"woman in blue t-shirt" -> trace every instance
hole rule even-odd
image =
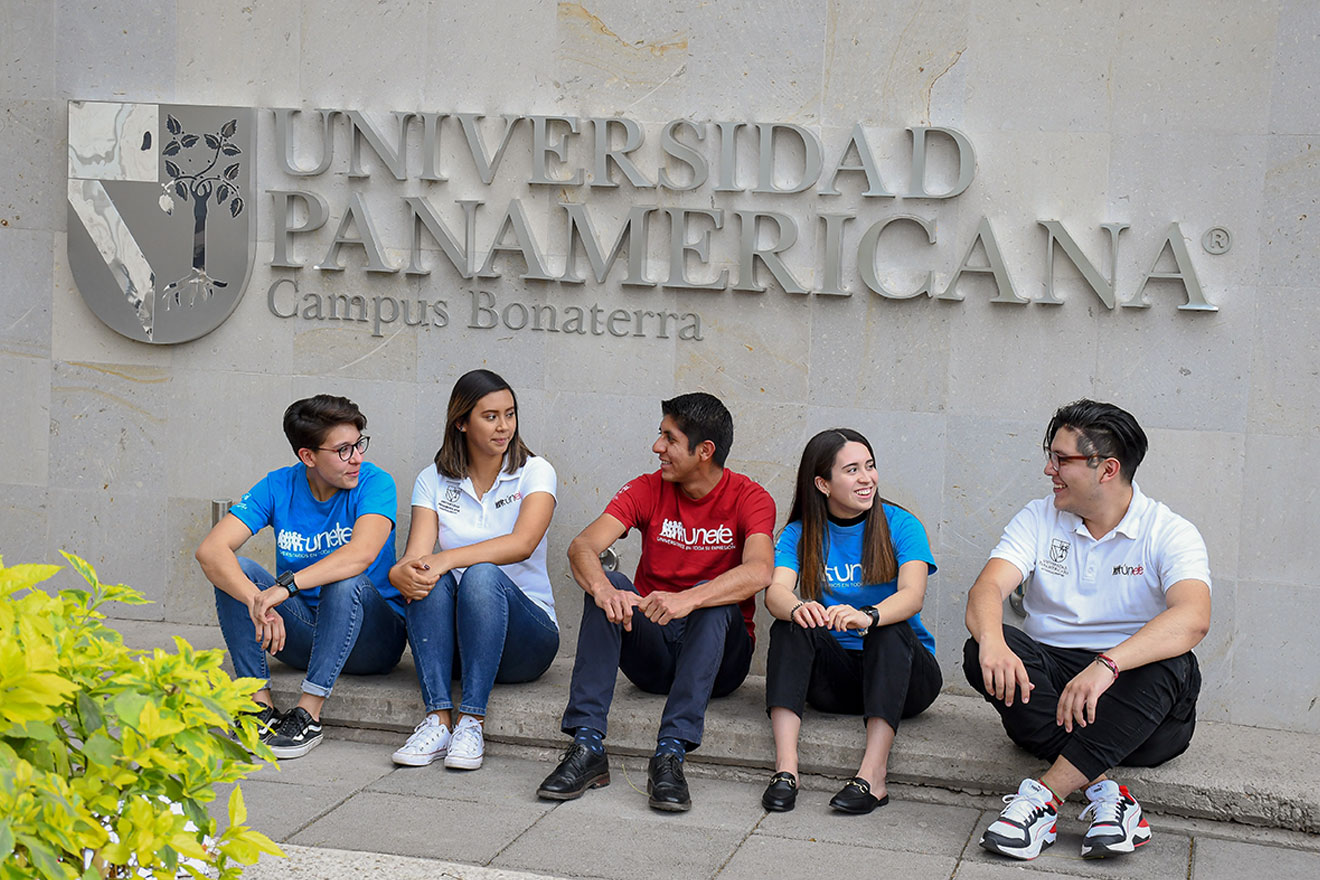
[[[508,384],[498,374],[479,368],[459,377],[450,396],[442,445],[433,462],[422,470],[414,484],[409,537],[403,558],[390,570],[390,580],[408,601],[406,612],[408,634],[427,715],[392,759],[400,765],[423,766],[441,758],[448,768],[471,770],[480,767],[484,756],[483,722],[493,684],[532,681],[545,672],[558,650],[558,631],[546,561],[546,534],[555,507],[556,475],[550,463],[530,452],[519,435],[516,397]],[[461,664],[462,693],[457,718],[453,718],[452,681],[456,658]]]
[[[863,715],[866,727],[865,751],[859,771],[830,802],[830,806],[845,813],[868,813],[889,801],[886,788],[887,761],[900,719],[917,715],[931,704],[943,686],[932,637],[919,620],[929,574],[936,570],[924,529],[915,516],[877,496],[877,474],[872,447],[862,434],[839,427],[819,433],[808,442],[799,467],[789,521],[777,540],[775,572],[766,593],[766,607],[776,619],[770,630],[766,697],[776,748],[776,771],[761,800],[765,809],[776,811],[793,810],[797,791],[798,737],[805,703],[823,712]]]

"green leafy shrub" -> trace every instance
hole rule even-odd
[[[235,878],[263,852],[283,855],[268,837],[243,825],[246,815],[240,790],[236,785],[228,803],[229,826],[222,834],[206,810],[218,783],[235,782],[260,766],[250,756],[272,760],[249,714],[251,695],[262,683],[254,679],[232,679],[221,669],[222,651],[196,651],[183,639],[175,638],[176,653],[130,650],[99,609],[108,602],[143,604],[149,601],[128,586],[102,584],[90,564],[66,552],[65,557],[90,586],[90,590],[65,590],[51,596],[38,585],[60,570],[50,565],[0,566],[0,879],[34,878],[203,877]],[[237,743],[226,734],[237,729]]]

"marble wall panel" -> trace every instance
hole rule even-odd
[[[204,514],[209,517],[209,499],[225,498],[236,501],[269,470],[293,463],[292,453],[282,430],[282,416],[286,407],[295,399],[291,379],[244,372],[201,372],[190,368],[174,373],[169,388],[165,451],[169,491],[179,498],[206,498]]]
[[[97,487],[51,488],[48,495],[49,559],[59,559],[57,551],[62,549],[80,556],[93,565],[102,581],[109,583],[123,582],[143,593],[153,604],[132,606],[117,604],[107,606],[106,613],[112,617],[146,620],[163,620],[170,587],[167,582],[168,564],[160,564],[161,555],[168,556],[173,545],[166,520],[167,506],[165,497],[154,491],[104,489]],[[56,577],[57,588],[75,587],[83,583],[76,573],[66,570]]]
[[[190,103],[226,105],[235,103],[265,106],[299,106],[305,96],[300,78],[303,12],[299,3],[220,5],[202,0],[176,0],[175,90]]]
[[[559,107],[560,97],[567,85],[555,75],[555,41],[545,38],[556,31],[556,6],[531,0],[518,0],[501,4],[499,15],[493,15],[490,7],[477,4],[430,3],[427,21],[428,42],[444,49],[428,54],[422,67],[427,106],[472,111],[508,107],[510,112],[577,113],[576,106]]]
[[[1227,298],[1230,288],[1260,283],[1262,191],[1270,139],[1257,134],[1207,135],[1191,138],[1175,131],[1118,131],[1113,136],[1109,169],[1109,200],[1105,220],[1132,224],[1120,237],[1118,300],[1122,303],[1133,299],[1142,280],[1157,262],[1170,221],[1177,221],[1186,241],[1192,266],[1208,300],[1224,309],[1241,307],[1237,300]],[[1162,287],[1153,282],[1146,294],[1158,310],[1187,302],[1183,288],[1173,281]],[[1200,241],[1207,230],[1220,225],[1231,232],[1231,250],[1217,256],[1207,252]],[[1107,274],[1108,250],[1099,250],[1096,263]],[[1174,267],[1166,255],[1160,267]]]
[[[1233,656],[1233,699],[1230,716],[1233,723],[1279,728],[1320,734],[1320,667],[1314,661],[1315,650],[1314,623],[1320,613],[1320,593],[1311,585],[1292,585],[1253,580],[1240,583],[1236,640]]]
[[[771,492],[776,504],[776,528],[783,526],[791,502],[797,466],[806,440],[807,407],[793,402],[768,400],[752,401],[723,398],[734,419],[734,442],[726,464],[735,471],[746,474]]]
[[[144,497],[162,503],[168,479],[167,451],[172,375],[164,369],[129,365],[55,363],[50,375],[50,487],[104,495]]]
[[[214,589],[205,578],[194,556],[197,549],[212,527],[210,497],[169,497],[166,502],[168,524],[165,538],[168,549],[164,562],[166,569],[165,593],[162,600],[162,611],[165,620],[176,623],[211,625],[216,623]],[[250,539],[240,552],[244,555],[251,555],[258,541]]]
[[[408,109],[427,105],[426,76],[418,74],[430,65],[431,45],[444,43],[444,33],[432,34],[429,27],[428,3],[421,0],[382,0],[367,13],[353,3],[328,8],[322,3],[304,3],[300,32],[300,79],[305,94],[318,93],[324,100],[331,96],[353,107]]]
[[[1219,312],[1181,312],[1162,302],[1144,311],[1122,310],[1110,324],[1098,352],[1094,394],[1097,399],[1110,400],[1134,412],[1142,411],[1139,421],[1146,430],[1159,427],[1241,432],[1246,426],[1248,392],[1251,385],[1251,354],[1257,312],[1255,288],[1236,288],[1223,292],[1224,304]]]
[[[5,427],[0,433],[0,457],[10,464],[7,483],[44,487],[48,484],[51,444],[50,432],[52,371],[50,362],[39,356],[2,352],[0,358],[0,401],[5,417]]]
[[[982,554],[943,553],[937,548],[934,553],[939,570],[929,578],[926,601],[922,611],[922,620],[935,638],[937,658],[943,674],[945,691],[971,696],[975,691],[967,684],[963,671],[963,647],[968,637],[965,620],[967,594],[988,557],[990,547]],[[1020,625],[1020,619],[1011,613],[1006,602],[1004,620],[1011,625]]]
[[[1261,238],[1261,276],[1272,284],[1285,287],[1313,288],[1320,269],[1320,204],[1320,152],[1311,135],[1291,136],[1275,135],[1269,141],[1264,186]]]
[[[63,562],[61,558],[51,550],[48,541],[49,501],[46,487],[7,482],[0,485],[0,552],[6,564]]]
[[[1043,456],[1040,443],[1046,425],[1054,410],[1053,406],[1034,420],[1026,421],[972,416],[954,412],[947,417],[943,519],[940,526],[940,542],[943,553],[986,558],[997,543],[1006,524],[1026,503],[1050,493],[1049,480],[1043,474]]]
[[[1231,581],[1239,575],[1239,553],[1243,532],[1240,520],[1241,503],[1246,487],[1243,477],[1247,442],[1242,433],[1163,429],[1151,426],[1144,406],[1130,408],[1149,437],[1150,448],[1136,475],[1137,482],[1147,496],[1162,502],[1195,525],[1201,533],[1210,555],[1212,579],[1222,574]]]
[[[134,101],[174,100],[178,22],[175,0],[116,0],[90,5],[74,0],[55,0],[55,82],[57,94],[65,98],[83,100],[116,100],[130,95]]]
[[[1320,477],[1314,469],[1304,464],[1320,453],[1320,442],[1313,433],[1299,436],[1247,434],[1243,485],[1252,489],[1241,497],[1241,572],[1258,581],[1315,590],[1317,586],[1315,574],[1320,568],[1320,547],[1314,539],[1314,503],[1320,495]],[[1280,606],[1275,612],[1285,616],[1291,613]]]
[[[0,75],[0,100],[17,100],[50,99],[54,97],[54,83],[55,8],[53,4],[24,2],[26,0],[3,0],[0,4],[0,20],[6,23],[0,35],[0,58],[4,59]]]
[[[810,336],[810,300],[773,293],[755,294],[732,292],[712,295],[699,292],[679,292],[675,309],[681,314],[690,311],[701,315],[703,340],[677,342],[675,383],[685,390],[704,390],[724,400],[731,408],[735,401],[802,401],[806,398]],[[737,358],[727,356],[736,350]]]
[[[1194,648],[1202,673],[1202,691],[1197,703],[1198,718],[1210,721],[1231,722],[1236,695],[1236,689],[1233,678],[1238,641],[1236,631],[1240,624],[1237,599],[1238,583],[1234,576],[1220,577],[1213,568],[1212,608],[1210,631],[1200,644]],[[1216,563],[1212,555],[1212,566]]]
[[[1124,3],[1123,14],[1115,19],[1117,42],[1104,53],[1113,70],[1109,101],[1114,129],[1234,133],[1266,130],[1270,114],[1269,93],[1272,77],[1278,10],[1275,4],[1200,3],[1195,0],[1178,0],[1156,6]]]
[[[550,289],[547,303],[556,309],[558,325],[563,326],[571,306],[588,310],[598,305],[603,311],[602,324],[606,329],[606,335],[539,332],[532,335],[545,338],[544,385],[547,391],[590,392],[650,396],[657,401],[674,393],[676,364],[682,356],[680,352],[707,343],[678,339],[678,331],[685,323],[667,315],[681,315],[688,310],[678,308],[676,293],[642,288],[614,288],[606,290],[581,287]],[[631,335],[639,329],[636,321],[616,323],[616,331],[629,333],[624,337],[609,335],[606,321],[611,313],[622,308],[631,312],[642,311],[641,338]],[[703,333],[707,310],[698,302],[690,308],[703,318]],[[667,317],[646,316],[646,311],[663,313]]]
[[[56,234],[53,258],[53,283],[51,297],[51,359],[57,362],[116,364],[130,364],[168,370],[173,360],[175,346],[142,344],[124,337],[101,322],[86,304],[77,288],[69,267],[66,237],[62,234]]]
[[[830,122],[877,124],[904,126],[927,123],[958,124],[951,116],[961,111],[965,81],[963,72],[970,61],[964,58],[971,38],[970,0],[948,0],[933,4],[910,1],[891,5],[886,12],[889,22],[902,22],[900,27],[884,26],[868,5],[832,0],[828,6],[825,39],[823,119]],[[958,83],[956,101],[941,100],[940,87]]]
[[[1317,91],[1320,74],[1315,46],[1315,35],[1320,32],[1320,8],[1305,0],[1285,0],[1279,5],[1274,54],[1274,66],[1271,92],[1270,132],[1296,134],[1312,133],[1320,129],[1320,96]]]
[[[5,293],[0,298],[0,350],[8,354],[21,354],[49,358],[51,346],[51,305],[49,293],[52,285],[52,269],[51,252],[55,235],[49,232],[12,228],[0,228],[0,264],[6,268]]]
[[[7,100],[0,104],[0,153],[8,158],[0,169],[0,229],[62,230],[65,224],[65,164],[64,105],[61,101],[34,100]]]
[[[445,290],[436,296],[447,304],[448,325],[427,330],[408,328],[416,337],[416,378],[419,383],[434,383],[441,406],[447,401],[454,381],[469,370],[481,368],[496,371],[518,390],[544,388],[547,358],[560,333],[534,329],[533,307],[546,305],[552,289],[540,284],[497,279],[488,281],[466,283]]]
[[[1250,341],[1251,353],[1248,429],[1254,432],[1314,437],[1320,428],[1320,346],[1314,330],[1320,323],[1320,302],[1313,288],[1263,287],[1255,292],[1259,298],[1256,329]]]
[[[1121,3],[1117,0],[1079,5],[1061,0],[1052,0],[1034,6],[1030,12],[992,3],[973,3],[967,28],[967,52],[961,63],[968,65],[966,123],[975,130],[1070,131],[1104,131],[1110,123],[1111,54],[1117,40]]]
[[[810,124],[820,119],[824,82],[820,48],[826,35],[826,10],[820,4],[783,4],[769,13],[762,5],[742,0],[701,6],[695,13],[687,77],[687,104],[704,107],[704,115],[711,119],[770,120]]]

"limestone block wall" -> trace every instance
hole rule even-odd
[[[1309,630],[1320,615],[1320,544],[1314,540],[1320,309],[1312,280],[1320,272],[1318,11],[1301,0],[1044,3],[947,2],[530,2],[114,0],[100,3],[0,1],[0,398],[6,418],[0,437],[0,550],[8,562],[56,559],[60,547],[82,553],[108,578],[135,584],[157,601],[121,614],[182,622],[213,620],[212,598],[190,555],[210,525],[210,499],[239,497],[263,472],[291,461],[278,418],[290,399],[324,391],[355,398],[370,417],[371,458],[397,477],[402,547],[412,480],[435,452],[453,379],[478,365],[503,373],[517,389],[524,437],[559,470],[561,495],[549,537],[565,652],[572,652],[581,593],[569,578],[562,550],[627,478],[650,469],[659,398],[699,388],[723,397],[736,417],[732,466],[762,480],[785,509],[801,445],[813,432],[839,423],[863,430],[876,446],[886,491],[925,522],[939,565],[925,606],[949,688],[964,689],[959,665],[965,593],[1010,515],[1049,488],[1041,472],[1040,433],[1056,405],[1083,396],[1113,400],[1134,412],[1152,437],[1140,485],[1198,524],[1208,542],[1214,574],[1214,628],[1199,652],[1206,673],[1203,718],[1320,732],[1320,674]],[[190,343],[158,347],[122,338],[92,315],[72,280],[66,238],[67,103],[72,100],[258,106],[255,263],[245,297],[219,329]],[[908,190],[914,126],[956,129],[975,147],[975,176],[953,199],[864,197],[860,174],[840,176],[840,195],[755,193],[760,141],[752,128],[737,134],[738,192],[716,191],[714,180],[690,192],[634,185],[615,169],[616,188],[531,185],[532,123],[519,122],[490,185],[479,182],[453,117],[443,124],[438,160],[448,182],[421,179],[422,122],[409,125],[410,171],[398,182],[369,148],[363,151],[364,178],[350,176],[347,121],[335,120],[336,158],[324,175],[300,178],[281,167],[270,108],[295,108],[295,161],[318,161],[314,109],[360,110],[387,131],[391,112],[480,113],[487,150],[497,144],[501,115],[574,117],[581,125],[556,173],[593,175],[592,116],[634,120],[646,136],[634,157],[645,176],[686,171],[660,150],[663,125],[684,118],[709,130],[700,152],[719,158],[719,122],[796,124],[823,143],[827,168],[861,124],[886,187]],[[507,205],[519,199],[551,277],[566,269],[565,205],[583,205],[611,237],[637,205],[724,211],[707,258],[686,261],[692,279],[731,278],[719,291],[670,287],[668,220],[656,213],[644,255],[649,286],[625,285],[627,253],[599,283],[578,250],[583,285],[533,279],[516,253],[496,256],[492,278],[462,277],[428,238],[420,253],[431,274],[367,273],[363,247],[344,246],[338,273],[315,270],[355,194],[369,210],[388,264],[408,265],[413,235],[403,198],[428,198],[451,229],[462,230],[461,199],[480,199],[472,261],[483,267]],[[741,276],[739,211],[777,212],[796,221],[799,242],[783,254],[786,270],[809,291],[829,286],[824,214],[854,214],[843,230],[842,295],[791,293],[762,265],[759,293],[732,289]],[[1162,242],[1174,222],[1204,295],[1218,311],[1190,311],[1182,282],[1156,279],[1145,288],[1150,308],[1107,308],[1060,249],[1048,274],[1045,220],[1059,222],[1108,279],[1111,224],[1125,224],[1113,279],[1117,303],[1131,301],[1146,275],[1178,268]],[[665,311],[700,317],[699,341],[622,321],[627,335],[486,327],[482,304]],[[987,220],[1021,305],[999,302],[990,276],[963,274],[950,298],[889,299],[866,287],[856,248],[869,225],[898,214],[920,220],[893,223],[874,245],[876,280],[894,292],[944,291],[963,262],[985,265],[977,230]],[[283,318],[275,312],[339,294],[446,303],[447,326]],[[275,268],[275,191],[314,190],[330,207],[326,227],[289,239],[301,269]],[[952,187],[959,158],[946,137],[931,135],[930,191]],[[807,158],[800,141],[781,133],[772,172],[788,188]],[[1201,236],[1216,226],[1232,234],[1227,253],[1209,253]]]

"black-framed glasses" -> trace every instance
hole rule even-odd
[[[1091,459],[1099,457],[1098,454],[1088,455],[1081,454],[1065,455],[1061,455],[1053,451],[1048,451],[1046,454],[1047,464],[1057,470],[1064,463],[1074,461],[1090,461]]]
[[[370,437],[362,434],[357,442],[349,444],[344,444],[337,447],[317,447],[318,450],[329,451],[335,452],[342,461],[349,461],[355,449],[359,454],[365,454],[369,445]]]

